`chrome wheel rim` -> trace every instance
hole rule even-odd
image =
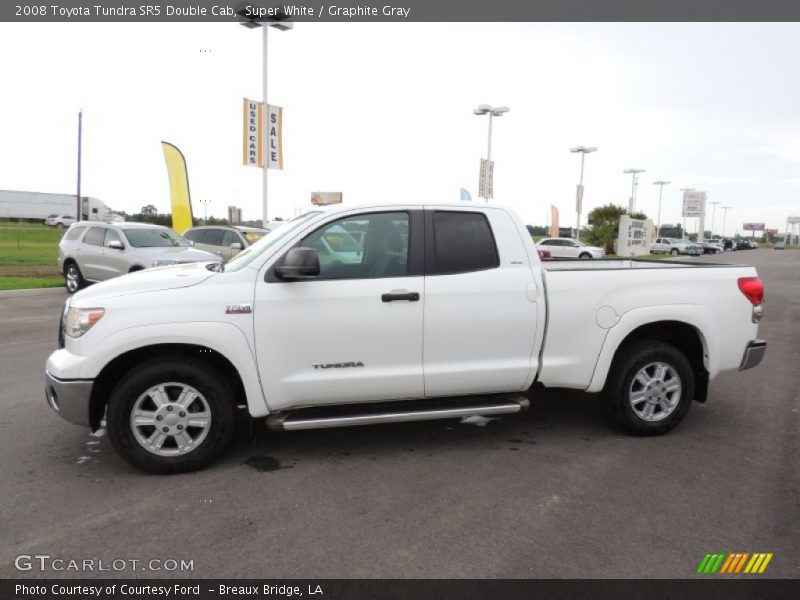
[[[66,277],[66,286],[69,292],[73,292],[77,291],[78,287],[78,272],[76,267],[71,266],[67,268]]]
[[[200,446],[209,432],[211,423],[211,411],[208,402],[203,395],[190,385],[177,382],[168,382],[152,386],[137,398],[130,416],[130,426],[135,439],[144,449],[153,454],[164,457],[184,455]]]
[[[629,389],[629,402],[632,409],[639,418],[651,422],[663,420],[673,412],[680,402],[682,391],[682,381],[676,369],[667,363],[661,362],[653,362],[641,368],[633,379]]]

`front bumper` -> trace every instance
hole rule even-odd
[[[749,342],[745,350],[739,370],[745,370],[757,366],[762,360],[765,353],[767,342],[763,340],[757,339]]]
[[[60,416],[66,420],[79,425],[90,427],[90,417],[89,413],[90,397],[94,380],[62,380],[55,377],[46,370],[45,375],[45,396],[50,407]]]

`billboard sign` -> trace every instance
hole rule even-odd
[[[792,216],[788,217],[787,222],[789,224],[796,224],[800,223],[800,216]]]
[[[342,199],[343,197],[342,192],[313,192],[311,195],[311,202],[313,205],[320,206],[336,204],[342,203]]]
[[[745,231],[762,231],[766,228],[764,223],[744,223],[742,229]]]
[[[701,217],[705,215],[705,211],[706,193],[697,191],[686,191],[683,196],[683,204],[682,217]]]

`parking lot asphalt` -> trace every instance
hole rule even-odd
[[[766,285],[766,313],[759,334],[770,343],[763,363],[756,370],[723,374],[713,382],[707,404],[695,403],[682,425],[665,437],[641,438],[625,436],[608,420],[598,397],[560,390],[534,391],[531,411],[478,426],[447,421],[314,431],[267,433],[260,422],[252,440],[246,426],[224,458],[202,472],[175,476],[150,476],[137,472],[116,456],[106,437],[69,424],[52,413],[43,397],[43,365],[56,343],[58,311],[67,294],[59,290],[0,293],[0,540],[0,577],[138,577],[481,578],[485,577],[690,578],[707,552],[774,552],[765,577],[800,577],[800,358],[800,251],[753,250],[694,260],[755,264]],[[41,554],[67,560],[192,560],[194,570],[169,572],[132,569],[98,572],[16,570],[15,556]]]

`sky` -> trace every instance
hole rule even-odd
[[[551,205],[559,207],[561,226],[574,225],[580,158],[568,150],[577,145],[599,147],[586,157],[583,223],[590,208],[610,202],[627,207],[632,181],[625,168],[642,168],[636,208],[657,220],[659,179],[672,182],[664,188],[661,223],[680,221],[681,187],[706,191],[709,200],[728,207],[724,234],[733,235],[746,221],[784,230],[787,216],[800,214],[800,131],[799,24],[634,24],[300,23],[290,32],[270,30],[268,101],[284,107],[284,171],[269,171],[270,220],[308,210],[312,191],[342,192],[345,204],[404,200],[457,201],[463,186],[477,199],[480,158],[486,155],[488,119],[471,113],[479,103],[510,107],[510,112],[493,122],[494,201],[514,205],[526,223],[544,225]],[[261,99],[261,33],[233,23],[183,24],[0,24],[0,189],[74,194],[76,183],[77,112],[84,110],[82,192],[130,214],[149,204],[169,213],[169,189],[160,140],[176,144],[186,156],[195,217],[207,213],[225,218],[229,204],[241,207],[244,219],[261,219],[261,169],[242,166],[242,97]],[[714,233],[722,233],[722,210],[715,210]],[[688,231],[696,231],[696,219],[687,220]]]

